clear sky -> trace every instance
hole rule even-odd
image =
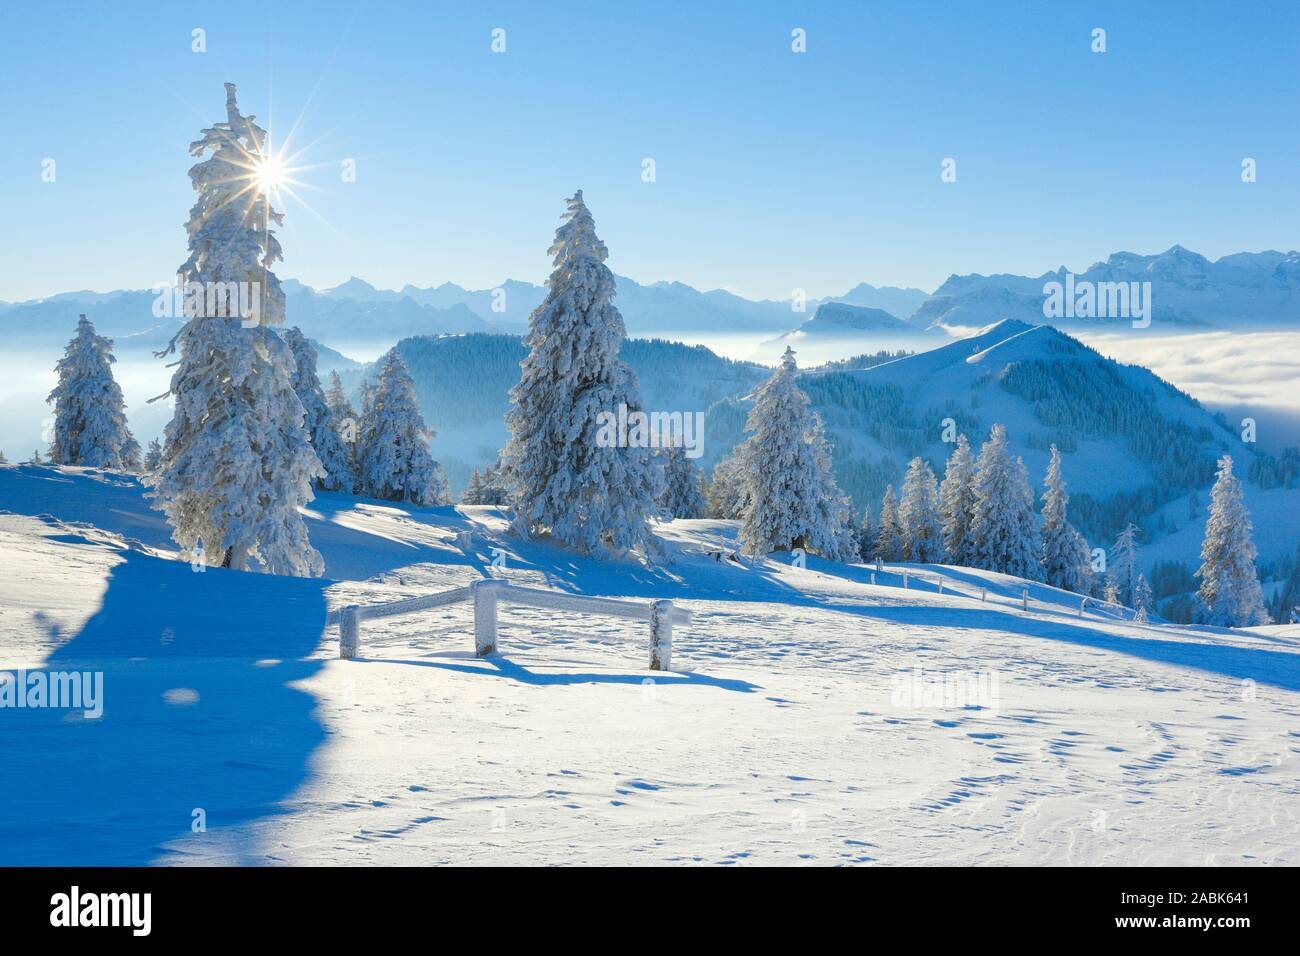
[[[0,141],[0,301],[80,289],[141,288],[169,278],[186,256],[183,226],[191,201],[186,148],[202,126],[224,118],[223,81],[237,82],[242,109],[300,148],[304,204],[287,202],[282,274],[325,288],[356,274],[384,288],[452,281],[479,289],[510,278],[540,281],[549,272],[546,252],[567,194],[583,187],[616,271],[644,282],[667,279],[759,297],[839,295],[859,281],[933,288],[951,273],[1082,269],[1118,248],[1148,254],[1178,243],[1208,255],[1300,246],[1300,2],[1149,2],[607,3],[39,3],[7,2],[0,37],[4,129]],[[1242,158],[1257,160],[1258,182],[1241,183]],[[957,159],[957,182],[939,181],[944,157]],[[807,53],[791,52],[791,30],[806,30]],[[1105,54],[1089,49],[1094,27],[1107,30]],[[206,30],[207,53],[190,51],[195,27]],[[491,30],[505,29],[506,53],[491,52]],[[356,183],[342,182],[340,162],[356,159]],[[644,158],[656,160],[656,182],[641,181]],[[54,183],[40,180],[46,158],[56,160]]]

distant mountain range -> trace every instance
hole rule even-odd
[[[1073,276],[1072,283],[1151,283],[1152,324],[1163,331],[1250,330],[1300,330],[1300,252],[1237,253],[1213,261],[1177,245],[1162,253],[1144,256],[1121,251]],[[1069,272],[1064,266],[1036,277],[1009,275],[952,275],[908,320],[918,328],[941,328],[953,334],[964,334],[1005,317],[1035,324],[1045,323],[1044,286],[1050,282],[1064,283]],[[1127,318],[1052,318],[1050,324],[1068,328],[1096,327],[1100,324],[1120,330],[1131,325]]]
[[[881,318],[879,326],[847,336],[837,334],[856,314],[836,311],[818,315],[819,307],[836,304],[881,312],[916,330],[958,337],[1007,317],[1031,324],[1044,324],[1044,284],[1065,281],[1069,271],[1063,268],[1034,277],[1004,274],[951,276],[931,296],[918,289],[857,285],[842,296],[806,301],[799,312],[791,301],[750,300],[723,290],[702,291],[678,282],[641,283],[619,275],[617,301],[630,335],[686,339],[723,334],[764,335],[808,344],[815,339],[851,338],[850,348],[862,351],[896,347],[889,339],[904,332]],[[1151,282],[1153,325],[1166,331],[1300,329],[1300,252],[1238,253],[1213,261],[1177,245],[1157,256],[1118,252],[1073,277],[1082,283]],[[336,287],[319,291],[295,280],[285,279],[288,324],[337,349],[385,347],[406,336],[477,331],[519,333],[545,294],[545,286],[511,279],[492,289],[471,290],[449,282],[436,286],[382,290],[355,276]],[[10,348],[63,346],[82,310],[123,350],[158,348],[173,336],[178,322],[152,316],[152,291],[81,292],[16,303],[0,303],[0,345]],[[1052,324],[1062,328],[1129,327],[1127,319],[1053,318]]]
[[[286,324],[338,349],[386,347],[403,338],[418,335],[476,332],[523,333],[530,314],[544,298],[545,286],[510,279],[494,289],[470,290],[451,283],[425,288],[408,285],[397,291],[379,289],[355,276],[337,287],[318,291],[294,279],[282,280],[286,296]],[[700,291],[678,282],[659,282],[646,285],[618,276],[617,304],[631,336],[685,338],[701,334],[778,334],[788,331],[803,316],[787,302],[749,300],[722,290]],[[159,349],[175,334],[180,322],[153,316],[154,292],[122,289],[114,292],[73,292],[20,303],[0,303],[0,343],[12,348],[59,349],[72,334],[78,313],[86,311],[100,332],[114,338],[120,350]],[[857,304],[885,303],[871,307],[899,309],[891,315],[904,318],[902,310],[926,299],[922,291],[858,285],[849,294]],[[822,300],[804,302],[805,309],[815,309]]]

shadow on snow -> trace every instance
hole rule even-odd
[[[182,861],[192,840],[196,851],[222,829],[272,814],[307,779],[310,756],[325,737],[311,695],[289,685],[315,674],[324,662],[304,659],[318,646],[325,621],[324,581],[215,570],[194,574],[189,565],[128,551],[110,573],[101,606],[78,633],[47,657],[44,671],[103,671],[103,714],[86,719],[79,710],[35,709],[0,711],[0,762],[8,770],[0,805],[0,864],[133,865]],[[191,831],[197,809],[206,814],[207,833]],[[177,840],[168,853],[161,844]]]

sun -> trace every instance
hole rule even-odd
[[[286,184],[288,171],[280,157],[272,155],[268,155],[254,163],[253,175],[258,191],[263,194],[268,194],[277,192]]]

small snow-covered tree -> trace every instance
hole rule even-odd
[[[1199,623],[1233,627],[1251,626],[1270,623],[1270,617],[1265,610],[1255,564],[1257,553],[1252,537],[1252,522],[1245,504],[1242,484],[1233,474],[1233,459],[1227,455],[1219,460],[1216,481],[1211,493],[1211,504],[1201,551],[1202,564],[1196,573],[1200,583],[1197,593],[1197,618]]]
[[[497,506],[509,506],[511,496],[508,475],[499,457],[495,464],[482,470],[482,497],[481,504]]]
[[[157,470],[161,464],[162,454],[161,442],[156,438],[150,440],[143,462],[143,469],[147,472],[153,472]]]
[[[737,459],[732,455],[721,460],[714,466],[712,477],[707,490],[708,516],[715,519],[739,520],[743,512],[747,500],[743,477]]]
[[[904,482],[902,498],[899,507],[899,519],[902,531],[902,560],[920,563],[934,563],[943,559],[942,529],[938,508],[938,492],[936,478],[929,464],[918,456],[911,460]]]
[[[9,463],[7,458],[2,450],[0,450],[0,465],[8,464]]]
[[[506,504],[509,499],[509,492],[500,460],[495,464],[481,469],[473,468],[466,487],[461,496],[461,503],[469,505],[487,505],[498,506]]]
[[[956,446],[946,464],[944,478],[939,489],[939,509],[942,523],[943,543],[950,562],[957,565],[971,565],[973,556],[970,535],[970,527],[974,511],[974,494],[975,460],[966,435],[959,435]]]
[[[1133,599],[1133,608],[1135,612],[1135,620],[1145,622],[1152,608],[1152,591],[1143,574],[1139,574],[1134,588]]]
[[[882,561],[893,562],[902,560],[902,546],[903,533],[899,513],[899,505],[892,485],[888,485],[883,498],[875,543],[875,557]]]
[[[808,397],[797,385],[794,352],[788,347],[774,374],[756,389],[745,427],[748,436],[736,452],[747,500],[742,512],[740,534],[743,550],[754,555],[799,547],[836,560],[851,560],[851,520],[849,503],[834,481],[830,452],[819,417],[811,411]]]
[[[337,420],[355,419],[356,414],[344,388],[340,377],[336,369],[331,369],[329,376],[329,385],[325,392],[325,400],[330,410]]]
[[[857,531],[857,550],[859,559],[865,562],[874,557],[874,547],[875,539],[871,516],[871,511],[869,503],[864,509],[862,518]]]
[[[1011,459],[1005,427],[996,423],[992,428],[989,440],[982,447],[976,464],[973,511],[970,532],[972,565],[977,567],[1038,580],[1040,572],[1034,529],[1033,495],[1023,461]]]
[[[39,449],[33,450],[33,455],[30,461],[30,464],[37,465],[43,464]]]
[[[617,553],[639,548],[644,555],[655,549],[647,518],[657,513],[662,474],[650,448],[600,441],[603,415],[617,415],[622,405],[629,416],[642,410],[637,376],[618,356],[625,333],[624,321],[614,304],[615,278],[605,263],[607,247],[596,235],[594,221],[580,190],[568,202],[567,212],[550,249],[554,265],[545,299],[531,315],[520,382],[511,389],[507,425],[512,435],[503,454],[515,500],[515,528],[524,534],[549,531],[558,541],[587,553],[600,546]]]
[[[1114,577],[1108,573],[1103,588],[1103,600],[1108,603],[1117,605],[1122,604],[1119,586]]]
[[[441,466],[431,456],[428,443],[435,435],[426,426],[419,406],[414,383],[406,363],[394,347],[381,360],[377,382],[368,394],[358,439],[359,485],[363,494],[380,499],[406,502],[422,506],[444,505],[450,501],[446,476]]]
[[[310,442],[324,470],[324,474],[317,478],[316,485],[320,490],[354,492],[357,482],[351,450],[340,436],[337,422],[318,379],[316,367],[318,353],[314,345],[297,327],[286,330],[284,337],[295,359],[295,369],[292,380],[294,389],[305,410],[304,426]]]
[[[675,444],[661,451],[664,467],[664,487],[660,502],[663,512],[670,518],[701,518],[706,515],[708,508],[705,496],[702,473],[686,455],[682,444]]]
[[[227,121],[207,128],[189,150],[199,161],[188,172],[198,197],[187,222],[190,256],[178,272],[186,289],[214,289],[216,295],[187,296],[187,321],[163,355],[181,349],[168,393],[174,398],[173,420],[167,425],[161,466],[147,479],[182,551],[192,555],[199,547],[226,567],[296,575],[320,575],[323,559],[311,546],[300,508],[313,499],[312,482],[323,470],[303,427],[304,409],[293,387],[294,360],[287,344],[272,329],[284,319],[284,295],[271,266],[282,254],[270,225],[283,222],[259,181],[259,165],[266,161],[266,134],[251,117],[239,113],[234,84],[226,84]]]
[[[1061,459],[1057,446],[1053,444],[1042,497],[1044,504],[1042,515],[1042,563],[1044,580],[1050,585],[1085,595],[1091,593],[1094,581],[1090,552],[1084,539],[1067,519],[1068,495],[1061,471]]]
[[[128,429],[122,392],[112,373],[112,341],[96,334],[92,324],[83,313],[79,319],[76,333],[55,368],[59,381],[46,400],[55,406],[54,435],[49,454],[51,464],[77,465],[114,470],[139,470],[139,447]]]
[[[1120,603],[1131,607],[1133,595],[1139,573],[1138,568],[1138,549],[1136,538],[1139,529],[1130,522],[1117,537],[1112,548],[1109,561],[1109,575],[1117,587]]]

